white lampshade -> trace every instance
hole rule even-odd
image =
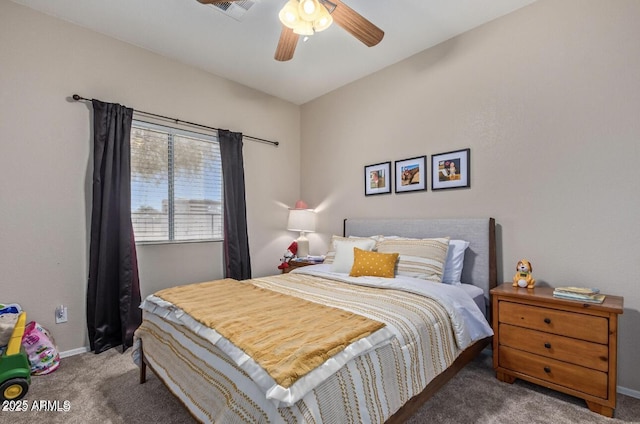
[[[288,230],[292,231],[315,232],[315,211],[308,209],[290,209],[287,227]]]
[[[306,257],[309,253],[309,242],[304,233],[315,231],[316,221],[315,213],[313,210],[305,208],[295,208],[289,210],[287,229],[291,231],[300,231],[300,236],[296,241],[298,246],[297,257]],[[295,206],[302,204],[306,206],[307,205],[300,201]]]

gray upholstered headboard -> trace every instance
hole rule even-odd
[[[462,282],[475,285],[483,289],[485,293],[486,305],[490,305],[490,299],[489,290],[497,285],[495,222],[494,218],[429,219],[385,219],[363,218],[350,218],[344,220],[344,236],[350,236],[393,235],[418,238],[443,237],[448,236],[452,239],[459,239],[471,242],[465,254],[462,278]]]

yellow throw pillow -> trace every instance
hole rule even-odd
[[[399,253],[378,253],[370,251],[366,251],[358,248],[354,248],[354,262],[349,275],[354,277],[363,276],[370,276],[390,278],[394,278],[395,274],[394,272]]]

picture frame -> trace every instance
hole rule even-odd
[[[470,188],[470,148],[453,151],[432,155],[432,190],[438,190],[464,188]]]
[[[400,193],[427,190],[427,186],[426,182],[427,178],[426,155],[412,158],[395,161],[395,192]]]
[[[391,161],[370,165],[366,165],[364,168],[365,192],[365,196],[373,195],[391,193],[391,182],[392,178],[391,171]]]

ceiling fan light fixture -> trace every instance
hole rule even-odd
[[[325,7],[321,5],[321,11],[318,18],[315,20],[313,25],[315,32],[319,32],[323,31],[329,27],[333,22],[333,18]]]
[[[318,18],[321,11],[322,6],[318,2],[318,0],[301,0],[298,6],[298,12],[301,19],[308,22],[313,22]]]
[[[289,0],[285,5],[279,12],[279,18],[282,24],[290,29],[294,29],[300,24],[301,20],[298,13],[298,0]]]
[[[326,29],[332,24],[333,19],[326,7],[317,0],[289,0],[279,12],[279,18],[282,24],[286,27],[293,30],[294,34],[309,36]]]
[[[313,26],[311,22],[301,21],[299,21],[299,22],[293,30],[295,34],[308,36],[314,34],[314,30]]]

